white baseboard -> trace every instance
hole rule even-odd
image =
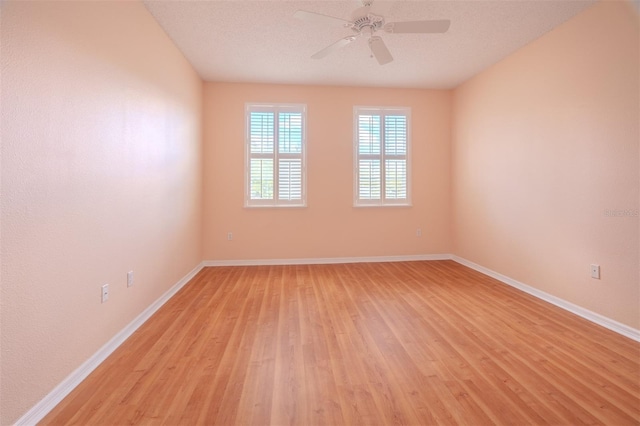
[[[35,425],[59,403],[132,334],[145,322],[165,303],[198,273],[203,267],[222,266],[283,265],[379,262],[420,261],[431,260],[452,260],[520,290],[575,314],[594,323],[634,340],[640,342],[640,331],[611,319],[571,303],[467,260],[451,254],[434,254],[428,255],[384,256],[364,257],[330,258],[276,259],[203,261],[152,304],[92,356],[66,378],[46,396],[19,419],[14,424],[18,426]]]
[[[458,256],[450,254],[434,254],[428,255],[386,256],[362,257],[330,258],[270,259],[203,261],[204,267],[229,266],[289,265],[310,264],[327,264],[377,262],[422,261],[429,260],[453,260],[461,264],[552,304],[575,314],[594,323],[634,340],[640,342],[640,331],[609,318],[586,309],[528,285],[479,265]]]
[[[406,261],[451,260],[453,255],[447,254],[433,254],[431,255],[415,255],[393,256],[352,257],[326,258],[304,258],[282,259],[266,259],[244,260],[223,260],[215,261],[211,260],[202,262],[205,267],[226,266],[254,266],[277,265],[293,265],[316,264],[331,264],[354,263],[398,262]]]
[[[96,368],[130,336],[158,310],[163,305],[201,270],[205,266],[201,263],[191,271],[148,307],[123,329],[79,367],[68,376],[48,394],[19,419],[15,423],[16,426],[29,425],[35,425],[41,420]]]
[[[451,257],[454,261],[500,281],[508,285],[518,289],[545,301],[575,314],[581,317],[631,339],[640,342],[640,330],[635,329],[604,316],[591,311],[535,288],[503,275],[484,267],[467,260],[454,255]]]

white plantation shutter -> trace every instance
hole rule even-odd
[[[271,105],[255,104],[248,104],[246,108],[247,132],[246,142],[247,170],[247,184],[245,200],[245,206],[306,206],[305,189],[305,129],[306,109],[305,105],[289,105],[275,104]]]
[[[273,159],[275,131],[275,115],[271,112],[261,112],[257,111],[250,113],[249,123],[250,151],[250,198],[255,200],[262,199],[273,199],[274,180],[273,175],[274,164]]]
[[[250,195],[251,199],[273,199],[274,180],[273,171],[273,159],[260,159],[252,158],[250,165],[250,184],[251,182]]]
[[[406,160],[385,159],[385,171],[386,175],[385,182],[385,197],[390,200],[394,200],[399,199],[403,200],[407,198],[406,167]]]
[[[279,179],[278,192],[280,200],[302,200],[302,162],[298,159],[281,159],[279,162]]]
[[[354,179],[354,202],[355,206],[378,205],[410,205],[409,178],[409,131],[410,109],[403,108],[354,107],[354,160],[355,164]]]
[[[275,129],[274,130],[275,116],[273,112],[250,112],[250,146],[252,154],[268,154],[273,152],[274,145]]]
[[[385,154],[390,155],[406,155],[407,145],[407,117],[403,115],[386,115],[384,118],[384,126]]]
[[[302,152],[302,139],[303,135],[302,132],[303,128],[302,123],[302,112],[280,112],[278,115],[278,136],[279,152],[283,154],[290,154],[288,153],[299,154]]]
[[[378,115],[360,115],[358,118],[358,150],[359,154],[366,155],[370,154],[379,155],[381,150],[381,117]]]
[[[363,200],[378,200],[381,196],[381,166],[379,160],[359,159],[359,166],[358,176],[359,184],[359,198]]]
[[[363,114],[358,117],[357,124],[358,137],[357,140],[358,164],[358,198],[365,200],[376,200],[381,198],[381,165],[380,161],[381,145],[381,115]]]
[[[407,161],[406,157],[407,151],[407,116],[403,115],[386,115],[384,119],[384,140],[385,162],[385,197],[389,200],[405,200],[407,197],[407,178],[406,167]]]

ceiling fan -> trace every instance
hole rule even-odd
[[[300,10],[294,13],[294,17],[307,21],[327,24],[351,29],[354,33],[343,38],[314,54],[311,58],[320,59],[340,49],[354,41],[360,36],[364,35],[368,40],[368,44],[373,55],[381,66],[394,60],[392,56],[381,37],[374,34],[381,29],[388,33],[407,34],[445,33],[449,28],[451,20],[430,20],[393,22],[385,23],[384,16],[371,13],[372,0],[361,0],[363,5],[352,13],[351,21],[339,18],[308,11]]]

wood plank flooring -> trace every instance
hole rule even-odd
[[[445,424],[476,425],[585,424],[640,425],[640,344],[514,289],[452,261],[388,263],[205,268],[83,382],[43,420],[42,424],[114,425],[137,424],[190,425],[318,425],[395,424],[418,425]]]

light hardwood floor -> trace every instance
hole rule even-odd
[[[209,424],[229,425],[458,424],[467,425],[594,424],[623,425],[640,424],[640,344],[623,337],[451,261],[358,264],[205,268],[45,418],[42,424],[151,424],[184,425]]]

